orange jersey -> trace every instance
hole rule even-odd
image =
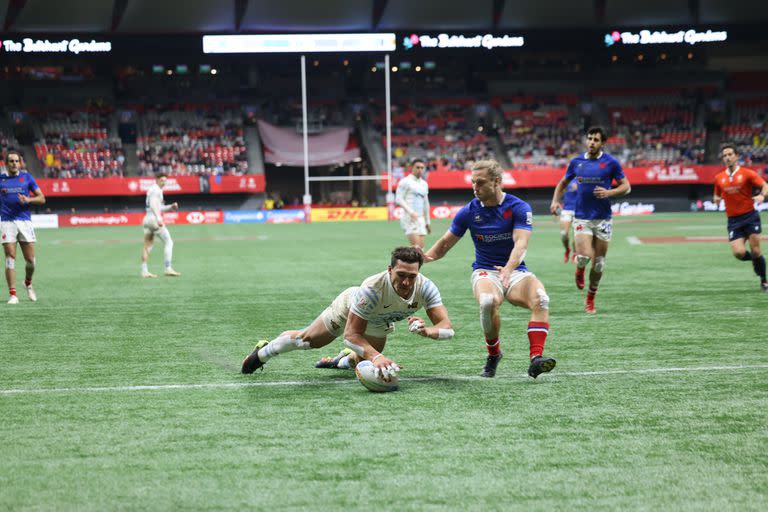
[[[730,176],[727,170],[718,173],[715,177],[714,195],[721,197],[725,202],[726,214],[729,218],[745,214],[754,210],[753,192],[754,188],[761,188],[765,182],[756,172],[750,169],[742,167],[738,167],[736,171]]]

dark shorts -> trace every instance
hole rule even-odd
[[[727,225],[729,242],[742,238],[747,238],[753,234],[761,234],[761,220],[758,211],[754,211],[743,215],[732,217],[728,217],[728,221]]]

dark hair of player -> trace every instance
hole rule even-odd
[[[424,164],[426,167],[426,163],[423,159],[417,158],[411,162],[412,167],[413,166],[414,166],[418,163]]]
[[[406,263],[418,263],[420,268],[423,264],[423,255],[416,247],[408,247],[402,246],[394,249],[391,254],[391,261],[390,266],[395,267],[398,260]]]
[[[587,131],[587,135],[590,135],[594,134],[599,133],[601,137],[601,142],[605,142],[607,139],[607,132],[605,128],[601,126],[591,126]]]
[[[729,148],[733,150],[734,154],[739,155],[739,152],[735,144],[731,142],[725,142],[727,143],[723,143],[720,147],[720,151],[721,155],[722,153],[725,149],[729,149]]]
[[[155,178],[156,180],[160,178],[167,178],[167,175],[164,173],[163,172],[155,174]]]

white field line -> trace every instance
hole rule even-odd
[[[634,236],[630,236],[626,237],[626,239],[630,245],[643,245],[642,241],[638,237]]]
[[[35,394],[101,393],[113,392],[153,391],[176,390],[214,389],[238,389],[254,387],[297,386],[312,386],[345,385],[355,383],[356,379],[350,379],[340,380],[273,381],[214,383],[141,385],[125,386],[85,387],[55,388],[44,388],[36,389],[32,388],[0,389],[0,396]],[[705,366],[697,367],[677,367],[634,369],[624,369],[578,372],[556,372],[544,378],[559,377],[583,377],[661,373],[690,372],[708,372],[750,370],[768,370],[768,364],[764,365]],[[478,376],[454,376],[444,376],[401,378],[402,382],[454,381],[458,382],[469,381],[487,381],[488,379]],[[529,379],[524,373],[511,376],[498,378],[495,380]]]

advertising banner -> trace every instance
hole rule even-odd
[[[145,195],[147,191],[156,181],[151,177],[111,177],[97,179],[83,178],[61,179],[40,179],[36,180],[42,191],[45,195],[51,197],[74,196],[140,196]],[[164,189],[164,195],[211,193],[215,194],[224,193],[257,193],[265,191],[265,180],[264,175],[246,175],[242,176],[169,176]]]
[[[59,228],[59,224],[58,215],[54,214],[32,214],[31,217],[33,227],[36,229]]]
[[[133,212],[129,213],[72,214],[58,215],[58,227],[106,226],[138,226],[142,224],[145,214],[141,212]],[[182,224],[213,224],[222,223],[224,214],[220,211],[183,211],[179,212],[163,212],[163,220],[167,225]]]
[[[630,168],[624,169],[625,174],[632,185],[698,184],[713,184],[715,175],[723,169],[720,165],[671,165],[661,166]],[[508,189],[523,188],[554,188],[565,173],[565,168],[543,167],[535,170],[508,170],[503,172],[503,186]],[[427,179],[430,189],[471,189],[471,171],[434,171],[427,174]],[[387,180],[381,180],[382,191],[387,189]]]
[[[387,220],[387,207],[354,208],[312,208],[310,222],[358,221],[364,221]]]
[[[223,211],[223,222],[227,223],[303,223],[305,218],[305,214],[303,210],[238,210],[234,211]]]

